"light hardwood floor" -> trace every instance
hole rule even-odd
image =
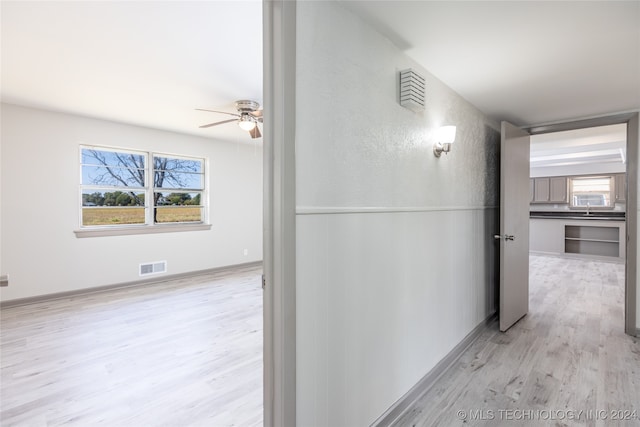
[[[623,334],[624,268],[622,264],[531,256],[530,313],[505,333],[498,332],[496,325],[482,335],[418,402],[396,422],[394,426],[473,426],[498,425],[537,426],[541,425],[638,426],[640,414],[640,340]],[[634,419],[622,421],[612,419],[618,416]]]
[[[1,309],[1,399],[0,422],[2,426],[111,426],[115,427],[192,426],[262,426],[262,309],[261,268],[245,268],[231,271],[57,300]]]

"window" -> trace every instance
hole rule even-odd
[[[81,227],[88,227],[203,223],[205,212],[205,180],[204,159],[99,147],[82,146],[81,150]]]
[[[570,191],[571,189],[571,207],[578,208],[612,208],[613,181],[613,177],[609,176],[602,176],[600,177],[581,177],[571,178]]]
[[[153,198],[154,202],[153,223],[202,222],[203,215],[202,194],[204,188],[204,177],[203,160],[172,157],[161,155],[153,155],[153,174],[154,178],[153,187]]]

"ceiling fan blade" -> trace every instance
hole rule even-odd
[[[229,119],[231,120],[226,120],[218,122],[211,123],[206,125],[198,126],[201,128],[206,128],[222,124],[233,122],[237,122],[237,119]]]
[[[262,109],[254,111],[248,113],[254,117],[257,118],[262,118],[263,114],[263,110]]]
[[[261,136],[260,130],[259,129],[257,125],[256,124],[255,128],[250,131],[249,132],[249,133],[253,139],[260,138]]]
[[[222,111],[211,110],[203,109],[196,108],[195,110],[199,111],[203,111],[217,113],[232,115],[238,117],[240,117],[240,115],[235,113],[231,113]]]

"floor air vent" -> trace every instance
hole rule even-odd
[[[139,275],[142,276],[154,274],[165,273],[167,270],[167,261],[159,261],[161,262],[145,263],[139,265]]]

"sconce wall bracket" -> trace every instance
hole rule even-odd
[[[452,144],[455,140],[456,128],[457,127],[449,125],[450,126],[444,126],[438,129],[437,134],[437,142],[433,146],[433,150],[435,157],[439,158],[443,152],[446,154],[450,152]]]
[[[448,154],[451,150],[451,143],[447,143],[443,144],[439,142],[438,142],[434,144],[433,149],[434,155],[437,157],[441,157],[442,152],[443,153]]]

